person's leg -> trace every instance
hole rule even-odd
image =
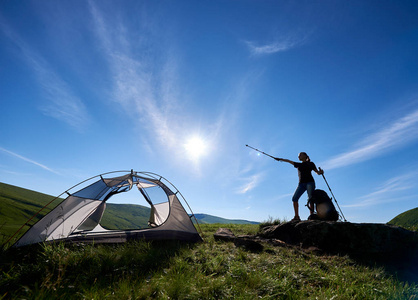
[[[300,219],[299,214],[299,206],[298,201],[299,199],[306,190],[306,184],[300,183],[295,191],[295,192],[292,198],[295,215],[294,220]]]
[[[299,218],[300,220],[299,213],[299,205],[298,201],[294,201],[293,204],[295,215],[294,219],[292,220],[295,220]]]

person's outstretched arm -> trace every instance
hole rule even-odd
[[[273,158],[278,161],[286,162],[291,164],[294,165],[295,163],[295,162],[290,160],[281,158],[275,158],[277,157]]]

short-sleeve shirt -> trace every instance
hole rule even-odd
[[[294,167],[298,169],[299,183],[303,183],[314,182],[314,179],[311,173],[312,171],[316,169],[316,167],[314,163],[312,162],[306,162],[298,163],[300,162],[295,162],[294,165]]]

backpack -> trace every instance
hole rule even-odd
[[[339,219],[339,215],[334,206],[332,200],[325,191],[318,189],[313,191],[311,198],[308,201],[308,205],[313,204],[316,210],[316,214],[311,215],[308,219],[311,220],[317,220],[336,221]]]

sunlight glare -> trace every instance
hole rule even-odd
[[[205,142],[202,138],[198,136],[194,136],[194,137],[189,138],[185,145],[184,146],[187,152],[191,159],[196,160],[197,160],[201,157],[206,154],[207,146]]]

